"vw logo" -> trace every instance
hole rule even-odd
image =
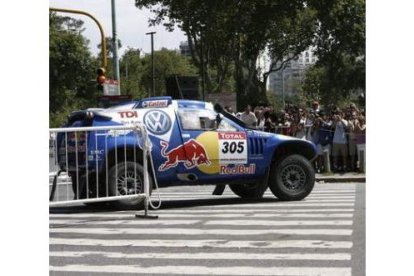
[[[160,135],[164,134],[170,130],[171,126],[172,125],[171,120],[167,113],[163,111],[159,110],[154,110],[147,112],[144,117],[144,123],[149,131],[154,134],[159,135]]]

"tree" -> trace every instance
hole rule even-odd
[[[155,81],[155,96],[161,96],[166,94],[166,78],[172,75],[197,75],[197,69],[193,66],[188,58],[182,56],[175,51],[164,48],[158,51],[154,51],[154,59]],[[142,60],[143,70],[141,80],[141,84],[143,88],[147,95],[148,95],[152,88],[152,76],[151,55],[147,54]]]
[[[186,33],[191,51],[194,64],[201,70],[201,57],[204,57],[204,64],[206,73],[207,87],[211,86],[211,77],[206,70],[210,64],[217,69],[217,84],[219,89],[232,64],[234,67],[234,75],[239,109],[247,103],[253,104],[266,101],[266,83],[268,75],[293,58],[310,45],[315,31],[315,23],[314,12],[305,5],[305,1],[297,0],[262,1],[256,0],[232,1],[172,0],[136,0],[136,6],[140,8],[144,7],[151,8],[155,15],[154,19],[149,22],[153,25],[163,23],[170,30],[176,24]],[[258,69],[257,62],[258,58],[267,48],[273,61],[269,68],[263,72]]]
[[[142,62],[141,53],[139,49],[128,48],[124,53],[120,60],[120,76],[121,80],[120,84],[122,93],[125,94],[131,95],[135,98],[142,98],[144,94],[144,89],[142,88],[141,81],[142,75],[144,70],[144,66]]]
[[[312,0],[308,3],[316,12],[318,20],[318,26],[315,39],[316,51],[319,60],[314,70],[310,72],[311,79],[320,78],[317,80],[319,92],[325,102],[336,104],[350,96],[350,93],[361,90],[365,91],[365,0],[343,0],[339,1],[321,0]],[[313,92],[310,87],[308,87],[308,92]],[[316,75],[312,73],[320,72]]]
[[[95,72],[97,67],[97,60],[93,58],[88,48],[88,40],[82,36],[83,28],[82,30],[83,22],[69,17],[64,17],[58,16],[54,13],[50,13],[49,20],[49,75],[50,101],[49,110],[50,112],[49,123],[51,127],[60,126],[65,120],[70,111],[88,106],[95,103],[96,91],[94,79],[96,78]]]
[[[140,98],[147,97],[152,88],[152,69],[151,56],[149,53],[141,58],[141,50],[129,48],[124,54],[121,59],[120,65],[121,75],[121,90],[128,94],[132,95],[136,98]],[[172,75],[197,75],[197,69],[191,62],[189,58],[182,56],[175,51],[163,48],[163,49],[154,52],[155,84],[156,95],[161,96],[166,94],[166,78]]]

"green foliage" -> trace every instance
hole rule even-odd
[[[319,23],[316,39],[316,53],[319,59],[316,67],[311,70],[307,76],[308,79],[305,90],[309,93],[317,93],[325,103],[338,104],[345,101],[350,98],[355,91],[365,91],[365,0],[343,0],[339,1],[321,0],[309,1],[311,6],[316,10]]]
[[[121,74],[121,90],[124,93],[133,95],[134,98],[138,98],[147,97],[152,88],[152,71],[151,54],[148,54],[143,57],[140,56],[140,51],[135,49],[128,49],[124,54],[121,60],[120,66]],[[172,75],[197,75],[197,68],[192,64],[190,59],[179,54],[172,50],[162,49],[158,51],[154,51],[155,84],[156,96],[161,96],[166,94],[166,78]],[[128,78],[126,78],[126,72],[128,69]]]
[[[237,95],[239,107],[266,100],[266,82],[269,74],[280,69],[285,64],[311,45],[315,45],[319,63],[324,69],[326,77],[320,96],[327,97],[326,101],[331,101],[338,95],[338,99],[346,98],[350,91],[365,88],[365,0],[276,0],[272,1],[250,0],[240,1],[232,0],[228,1],[178,0],[136,0],[136,6],[150,8],[155,15],[149,24],[154,25],[163,23],[168,29],[173,29],[176,25],[185,32],[188,38],[194,64],[201,70],[201,56],[205,57],[205,68],[208,91],[221,91],[223,87],[223,79],[227,78],[230,68],[234,68],[233,81]],[[273,61],[268,70],[257,68],[257,58],[267,48]],[[328,89],[335,90],[334,95],[327,93]],[[212,78],[212,74],[216,73],[217,78]]]
[[[154,25],[162,23],[171,29],[176,23],[187,35],[194,64],[201,70],[201,56],[205,58],[206,68],[213,67],[216,71],[215,86],[211,84],[213,80],[210,73],[213,70],[207,70],[206,79],[208,90],[222,91],[224,83],[232,83],[225,80],[233,68],[234,87],[237,93],[239,107],[248,103],[253,104],[266,101],[266,83],[269,73],[278,69],[277,61],[287,62],[286,57],[292,58],[308,47],[312,40],[315,29],[315,13],[304,5],[304,1],[298,0],[261,1],[257,0],[235,1],[169,0],[155,1],[151,0],[136,0],[136,6],[140,8],[145,7],[149,8],[153,7],[155,18],[149,22]],[[267,48],[275,62],[269,69],[260,70],[257,65],[258,58]]]
[[[62,125],[70,111],[90,106],[96,102],[95,73],[97,66],[97,61],[91,55],[87,47],[88,42],[82,35],[82,30],[83,22],[69,17],[61,17],[51,13],[49,19],[49,87],[50,93],[49,97],[50,101],[49,108],[50,114],[49,121],[50,127],[56,127]]]

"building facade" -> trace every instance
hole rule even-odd
[[[302,82],[303,82],[307,68],[316,63],[317,58],[312,49],[308,49],[301,53],[296,60],[292,60],[286,64],[285,68],[278,70],[280,71],[272,72],[269,76],[269,90],[273,93],[278,96],[283,96],[290,97],[295,95],[301,91]],[[276,65],[280,67],[280,63]]]
[[[189,41],[182,41],[181,43],[180,41],[179,50],[180,54],[187,57],[191,57],[191,53],[190,48],[188,42]]]

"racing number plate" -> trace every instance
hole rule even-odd
[[[219,159],[221,164],[247,164],[248,162],[246,133],[242,132],[219,132]]]

